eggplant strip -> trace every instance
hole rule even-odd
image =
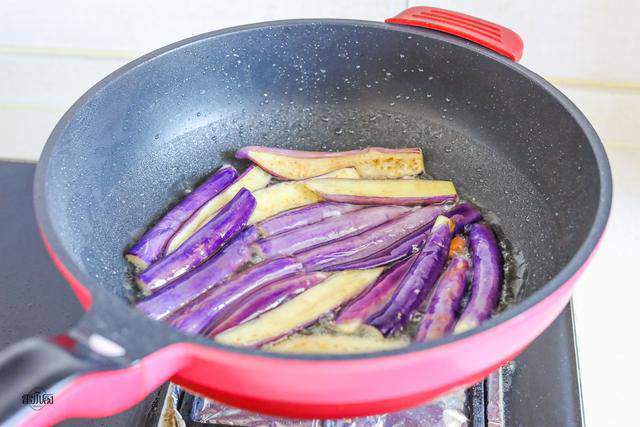
[[[418,252],[425,242],[432,224],[428,225],[408,235],[404,238],[376,253],[360,259],[349,262],[343,263],[331,268],[332,270],[355,269],[361,269],[372,268],[389,264],[407,257],[414,253]],[[464,202],[458,205],[442,214],[452,219],[455,223],[455,232],[460,232],[464,230],[465,226],[480,220],[482,216],[479,210],[469,203]]]
[[[250,224],[254,224],[272,217],[282,212],[319,202],[321,201],[319,196],[315,193],[307,188],[306,185],[309,181],[299,181],[295,182],[285,182],[277,184],[258,190],[253,193],[257,201],[257,205],[255,210],[249,221]],[[324,176],[340,179],[357,179],[359,176],[354,168],[345,168],[330,173]]]
[[[452,221],[441,215],[433,225],[426,242],[387,305],[371,317],[367,323],[377,328],[386,336],[398,331],[405,326],[411,315],[422,303],[428,295],[441,272],[447,258],[453,227]]]
[[[293,255],[307,249],[359,233],[384,223],[410,211],[408,207],[396,206],[379,206],[366,208],[321,221],[311,225],[266,239],[260,240],[254,244],[257,256],[261,259],[270,259],[280,256]]]
[[[391,246],[415,231],[433,222],[437,216],[443,214],[447,208],[441,205],[431,205],[414,210],[405,215],[371,229],[364,233],[349,237],[314,248],[296,255],[308,271],[325,271],[342,270],[339,266],[356,260],[362,260],[382,250]]]
[[[361,325],[366,323],[374,314],[387,305],[402,280],[415,260],[416,255],[395,265],[388,270],[373,284],[359,296],[343,308],[335,320],[336,327],[340,330],[348,333],[352,333],[358,329]]]
[[[497,305],[500,297],[502,277],[502,255],[494,233],[488,225],[482,223],[478,223],[471,226],[468,235],[469,244],[472,255],[473,272],[470,298],[455,326],[454,333],[460,333],[474,328],[490,317],[492,312]]]
[[[323,315],[339,307],[359,294],[371,284],[381,273],[383,269],[372,269],[370,270],[350,270],[334,274],[323,282],[300,294],[289,301],[269,311],[254,319],[227,330],[215,336],[215,340],[220,343],[241,346],[258,346],[290,334],[307,326],[316,321]]]
[[[367,353],[391,350],[402,348],[409,345],[409,341],[402,339],[389,339],[352,335],[314,335],[298,334],[277,342],[263,346],[262,349],[270,352],[296,354],[348,354]]]
[[[450,332],[456,322],[458,310],[467,286],[467,279],[470,268],[466,242],[463,237],[457,236],[451,242],[450,260],[449,264],[436,283],[430,297],[424,314],[420,322],[415,340],[421,342],[431,341],[442,337]]]
[[[454,185],[449,181],[442,181],[418,179],[372,180],[334,179],[325,178],[308,181],[305,186],[317,194],[324,200],[336,202],[371,205],[423,205],[443,202],[457,199],[457,194]]]
[[[345,167],[354,167],[363,178],[383,179],[388,178],[400,178],[424,173],[424,164],[422,152],[419,148],[410,148],[390,149],[375,147],[343,152],[311,152],[252,146],[248,146],[236,151],[236,159],[248,159],[259,165],[273,175],[281,179],[298,180],[316,177]]]
[[[329,277],[330,273],[315,272],[311,273],[304,273],[284,279],[265,287],[261,288],[242,299],[228,309],[229,314],[223,320],[213,327],[209,334],[210,336],[214,336],[224,331],[254,318],[269,310],[274,308],[323,281]]]
[[[231,278],[222,285],[214,288],[170,317],[169,324],[186,333],[207,335],[225,316],[228,308],[245,296],[262,287],[302,272],[302,265],[291,258],[279,258],[250,268]]]
[[[241,189],[245,188],[250,191],[254,191],[266,187],[269,183],[272,177],[263,170],[253,165],[247,168],[242,175],[237,178],[234,182],[218,195],[207,202],[202,206],[186,221],[182,225],[166,244],[165,255],[172,253],[192,235],[207,223],[231,200],[232,200]]]
[[[255,207],[256,201],[247,189],[241,189],[232,200],[212,219],[188,239],[175,251],[150,266],[136,278],[136,282],[144,292],[152,292],[181,276],[199,265],[218,251],[224,243],[240,231],[246,224]]]
[[[283,212],[273,217],[260,222],[255,225],[262,238],[266,238],[280,234],[316,223],[326,219],[338,217],[344,214],[363,208],[363,206],[350,204],[325,202],[320,202]]]
[[[221,283],[230,276],[249,263],[251,258],[250,245],[259,237],[255,228],[251,227],[241,232],[231,241],[224,246],[219,253],[195,269],[170,283],[156,292],[136,302],[136,307],[152,319],[161,320],[165,319],[203,294]]]
[[[192,191],[150,228],[144,234],[125,254],[125,258],[141,271],[145,269],[163,255],[167,243],[181,225],[209,200],[216,196],[231,184],[238,176],[237,172],[231,165],[222,167],[215,173]]]

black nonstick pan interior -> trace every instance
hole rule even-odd
[[[296,21],[249,27],[195,39],[148,56],[102,82],[72,108],[53,135],[59,142],[45,154],[52,157],[47,169],[40,172],[47,183],[42,192],[54,233],[86,279],[127,301],[133,294],[122,253],[155,217],[159,216],[189,188],[225,162],[243,166],[232,158],[236,149],[248,144],[308,150],[345,150],[370,146],[423,148],[428,172],[434,178],[452,179],[463,196],[494,213],[504,236],[519,249],[527,264],[524,285],[517,293],[518,301],[534,293],[561,269],[576,252],[593,226],[599,201],[601,179],[593,149],[582,126],[563,105],[567,101],[532,79],[533,75],[508,60],[453,37],[422,30],[353,21]]]

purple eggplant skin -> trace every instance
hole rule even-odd
[[[301,253],[296,256],[305,266],[308,271],[327,271],[340,270],[336,266],[363,259],[391,246],[415,231],[431,223],[439,215],[443,214],[446,208],[442,205],[430,205],[412,211],[402,216],[371,229],[363,233],[320,246]]]
[[[414,253],[418,252],[425,242],[432,225],[430,222],[428,225],[408,235],[404,238],[384,249],[372,255],[346,263],[339,264],[330,268],[333,271],[352,269],[366,269],[386,265],[397,261],[407,257]],[[480,220],[482,216],[479,210],[469,203],[465,202],[454,207],[443,214],[452,219],[455,224],[454,234],[463,231],[465,226]]]
[[[383,335],[388,336],[400,330],[407,322],[412,312],[420,306],[428,295],[441,273],[447,258],[452,234],[452,222],[444,216],[440,216],[433,225],[426,242],[387,305],[369,319],[368,324],[377,328]]]
[[[232,307],[234,303],[250,293],[265,286],[302,272],[304,267],[293,258],[280,258],[256,265],[232,277],[222,285],[216,287],[174,314],[169,319],[169,323],[173,326],[188,334],[199,334],[206,335],[226,316],[228,307]]]
[[[447,216],[454,221],[455,225],[454,233],[457,234],[462,232],[466,226],[482,220],[482,213],[472,204],[468,202],[464,202],[457,205],[445,214]]]
[[[173,280],[193,269],[217,252],[223,244],[239,232],[247,223],[256,205],[256,201],[251,192],[243,188],[236,195],[218,214],[188,239],[175,251],[153,264],[138,276],[136,280],[143,292],[150,293],[164,286]]]
[[[254,244],[257,258],[264,260],[284,256],[293,255],[313,247],[363,232],[409,212],[411,208],[399,206],[380,206],[366,208],[344,214],[338,217],[330,218],[314,224],[258,241]]]
[[[186,220],[205,203],[225,189],[238,177],[238,172],[231,166],[227,165],[222,167],[215,173],[192,191],[186,196],[153,226],[126,252],[125,257],[140,270],[143,270],[162,256],[166,245],[168,241],[182,224]]]
[[[488,319],[498,303],[500,296],[503,270],[501,252],[494,233],[490,227],[483,223],[476,223],[470,227],[468,235],[469,244],[472,256],[472,275],[471,292],[469,300],[462,312],[454,328],[454,333],[461,333],[479,326],[484,320]]]
[[[450,332],[456,321],[459,308],[467,286],[467,281],[470,267],[465,243],[464,248],[452,254],[450,262],[446,269],[438,279],[430,296],[428,302],[424,315],[419,325],[415,340],[419,342],[424,342],[434,340],[442,337]]]
[[[258,316],[271,309],[276,307],[328,278],[330,274],[322,272],[312,272],[299,274],[279,281],[258,289],[240,300],[226,311],[229,315],[221,319],[217,324],[209,326],[209,337],[213,337],[218,334],[226,330]]]
[[[321,202],[286,211],[255,225],[263,239],[313,224],[324,220],[342,215],[363,208],[363,206],[343,203]]]
[[[258,231],[253,227],[249,227],[238,234],[210,259],[193,270],[170,283],[156,292],[136,302],[135,306],[149,317],[156,320],[162,320],[167,318],[214,287],[222,283],[229,277],[234,274],[249,263],[251,259],[250,245],[258,239]]]
[[[360,324],[367,323],[371,317],[384,307],[388,303],[404,277],[416,259],[417,254],[394,265],[388,270],[375,282],[359,296],[344,307],[339,313],[335,320],[336,324]]]

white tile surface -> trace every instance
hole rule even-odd
[[[51,46],[145,52],[192,35],[227,27],[262,21],[298,18],[349,18],[381,21],[405,8],[406,0],[353,0],[347,1],[325,0],[283,0],[277,1],[237,0],[233,2],[202,0],[194,0],[183,2],[154,1],[96,0],[89,2],[78,0],[64,0],[53,2],[45,2],[37,0],[4,0],[2,8],[11,12],[0,16],[0,44],[38,46]]]
[[[61,114],[55,111],[39,110],[35,110],[28,108],[23,108],[17,105],[12,105],[11,109],[5,108],[0,108],[0,128],[1,132],[0,147],[0,159],[25,160],[37,160],[44,145],[51,131],[57,122]]]
[[[78,98],[95,83],[122,65],[129,61],[125,59],[99,58],[87,58],[76,56],[46,55],[40,55],[9,53],[0,53],[0,105],[15,104],[28,105],[63,112]]]
[[[460,0],[408,0],[411,6],[427,5],[462,12],[500,24],[515,30],[524,40],[525,48],[522,63],[542,75],[557,77],[577,77],[585,79],[640,82],[640,27],[634,18],[640,16],[640,1],[634,0],[605,1],[601,0],[541,0],[537,1],[489,0],[476,1]]]
[[[71,105],[78,98],[95,83],[120,66],[128,61],[124,59],[94,58],[89,59],[75,56],[12,54],[0,54],[0,128],[2,132],[0,143],[0,158],[37,160],[49,134],[61,116]]]
[[[640,298],[640,283],[636,268],[639,262],[638,251],[640,245],[640,149],[607,149],[613,170],[614,184],[613,209],[605,236],[597,253],[578,284],[574,297],[574,303],[586,422],[590,426],[621,426],[636,425],[637,385],[640,381],[638,366],[640,351],[638,325],[638,302]]]
[[[634,145],[640,148],[640,138],[638,138],[638,116],[640,112],[640,90],[628,90],[611,88],[588,87],[563,84],[555,85],[576,104],[587,117],[605,143],[611,145]]]

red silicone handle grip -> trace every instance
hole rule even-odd
[[[523,42],[519,35],[509,29],[494,23],[460,13],[437,8],[420,6],[406,9],[395,17],[384,20],[389,23],[427,28],[451,34],[471,41],[486,47],[515,61],[521,60],[523,50]]]

